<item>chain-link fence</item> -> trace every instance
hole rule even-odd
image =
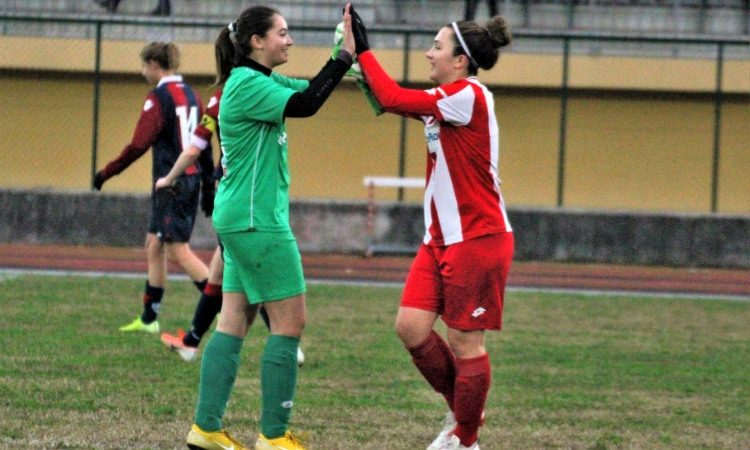
[[[749,156],[750,37],[635,35],[629,33],[532,31],[522,29],[515,32],[516,41],[498,67],[481,78],[496,92],[501,129],[501,170],[510,204],[527,205],[733,212],[750,212]],[[142,79],[137,55],[144,43],[155,40],[178,41],[183,51],[182,73],[207,101],[213,88],[213,38],[226,21],[216,17],[201,19],[137,17],[129,15],[51,15],[9,12],[2,16],[0,80],[12,126],[4,127],[0,148],[0,187],[89,190],[92,172],[117,154],[130,139],[148,87]],[[314,119],[289,123],[292,140],[293,193],[299,197],[365,198],[367,194],[360,180],[367,175],[422,176],[423,164],[421,131],[418,123],[407,123],[394,116],[374,117],[354,86],[345,83]],[[423,56],[435,32],[403,26],[372,26],[370,32],[373,43],[393,77],[411,87],[429,86]],[[296,45],[288,74],[310,78],[323,64],[333,36],[331,25],[299,25],[292,30]],[[142,158],[127,174],[108,183],[108,190],[147,192],[150,181],[150,158]]]

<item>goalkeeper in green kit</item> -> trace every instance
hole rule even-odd
[[[217,53],[233,60],[233,64],[217,64],[217,69],[233,67],[224,87],[219,110],[223,176],[216,193],[213,224],[224,247],[223,303],[218,324],[205,348],[201,365],[199,396],[194,421],[187,437],[187,446],[194,450],[241,450],[246,448],[224,431],[222,421],[238,373],[242,344],[261,304],[268,314],[271,330],[263,351],[260,374],[262,406],[259,435],[254,448],[258,450],[305,450],[298,438],[288,430],[297,386],[297,349],[307,320],[305,294],[306,289],[298,247],[289,222],[289,198],[288,137],[285,119],[310,117],[319,110],[352,65],[355,46],[352,35],[345,33],[339,50],[311,81],[289,78],[274,72],[274,68],[287,62],[292,41],[286,21],[277,10],[262,5],[246,8],[235,21],[223,29],[216,41]],[[344,21],[350,20],[348,7],[344,14]]]

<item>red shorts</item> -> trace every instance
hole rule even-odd
[[[401,306],[437,312],[449,328],[467,331],[476,330],[500,330],[502,325],[502,315],[505,287],[514,249],[513,233],[500,233],[480,237],[443,247],[421,246],[413,263],[406,281]]]

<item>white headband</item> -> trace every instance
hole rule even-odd
[[[237,40],[236,35],[237,31],[236,30],[237,26],[235,22],[233,22],[228,25],[229,35],[229,37],[231,42],[236,45],[237,44]]]
[[[452,22],[452,26],[462,48],[469,59],[473,66],[477,68],[479,67],[477,63],[472,56],[459,30],[458,26],[456,22]]]

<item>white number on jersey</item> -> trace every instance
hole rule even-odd
[[[197,106],[190,107],[189,115],[185,106],[180,106],[176,108],[176,116],[179,122],[181,143],[184,151],[188,149],[190,145],[190,138],[198,123],[198,110]]]

